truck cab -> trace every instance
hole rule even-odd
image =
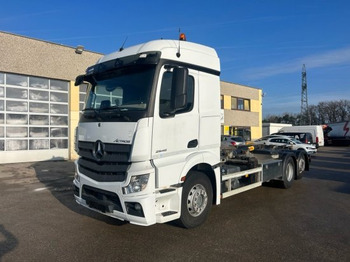
[[[201,188],[190,188],[196,196],[186,204],[185,209],[198,219],[193,222],[183,222],[187,228],[201,223],[209,211],[198,206],[199,200],[220,204],[220,126],[220,66],[219,59],[214,49],[194,43],[171,40],[158,40],[123,49],[101,58],[97,63],[86,70],[86,74],[77,77],[76,86],[86,81],[89,85],[84,109],[78,126],[76,138],[77,151],[80,157],[76,162],[75,189],[75,199],[79,204],[112,217],[140,225],[148,225],[170,221],[181,217],[183,202],[182,194],[184,182],[198,176],[204,174],[207,185],[211,187],[212,195],[204,194]]]

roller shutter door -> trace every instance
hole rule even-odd
[[[69,82],[60,80],[51,79],[7,73],[0,73],[0,163],[8,163],[63,159],[67,159],[69,155],[69,130],[68,126],[69,120]]]

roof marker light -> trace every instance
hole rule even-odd
[[[184,33],[180,33],[179,40],[184,41],[186,41],[186,35]]]
[[[180,42],[182,41],[186,41],[186,37],[184,33],[180,33],[180,30],[179,28],[179,32],[180,34],[179,37],[178,50],[176,54],[176,55],[179,59],[181,55],[180,50]]]

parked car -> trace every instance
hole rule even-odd
[[[305,144],[294,138],[291,138],[287,136],[270,136],[272,137],[267,137],[259,139],[254,142],[254,144],[262,144],[267,145],[282,146],[290,148],[294,150],[305,150],[309,155],[314,154],[317,152],[316,146],[311,144]]]
[[[245,145],[246,143],[246,141],[240,136],[232,136],[225,135],[221,136],[221,147],[237,146],[241,145]]]
[[[286,136],[294,138],[298,140],[303,143],[308,144],[316,144],[316,141],[313,141],[313,138],[311,133],[307,132],[278,132],[280,133],[275,133],[272,135]]]

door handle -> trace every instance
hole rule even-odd
[[[198,140],[196,139],[189,141],[187,147],[188,148],[194,148],[198,146]]]

